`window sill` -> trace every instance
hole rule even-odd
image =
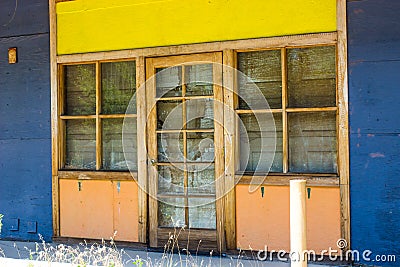
[[[290,180],[296,180],[303,179],[307,181],[307,186],[335,187],[339,187],[339,176],[336,174],[306,174],[286,173],[288,174],[280,173],[268,173],[270,174],[262,173],[237,173],[235,176],[235,183],[239,185],[248,185],[252,183],[254,184],[258,184],[263,186],[268,185],[278,185],[287,186],[290,184]]]
[[[97,180],[126,181],[130,181],[137,180],[137,172],[133,172],[131,173],[128,171],[87,171],[79,170],[73,171],[60,170],[58,173],[58,177],[61,179],[67,179],[90,180]]]

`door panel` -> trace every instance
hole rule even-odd
[[[147,81],[146,85],[148,116],[147,126],[148,134],[148,153],[150,162],[148,171],[149,175],[149,231],[150,247],[163,247],[168,241],[169,233],[179,233],[179,246],[182,247],[190,235],[188,247],[202,249],[225,250],[224,234],[222,230],[224,223],[222,217],[222,203],[220,199],[223,193],[223,179],[216,179],[223,174],[224,165],[223,142],[223,114],[222,69],[221,65],[216,63],[222,63],[222,53],[208,53],[206,54],[152,58],[146,60]]]

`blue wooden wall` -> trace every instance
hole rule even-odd
[[[46,240],[50,240],[52,235],[51,182],[51,139],[50,116],[50,90],[49,45],[48,0],[0,0],[0,7],[0,213],[4,215],[1,238],[31,240],[38,240],[38,234],[42,235]],[[8,47],[18,47],[18,64],[8,64]]]
[[[398,262],[387,263],[362,261],[368,265],[389,266],[400,266],[400,1],[388,0],[364,0],[362,1],[348,1],[348,8],[349,88],[350,114],[350,152],[351,218],[351,236],[352,248],[362,251],[367,249],[372,251],[373,255],[382,254],[395,254]]]

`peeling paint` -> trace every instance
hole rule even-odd
[[[364,13],[364,10],[362,9],[355,9],[353,12],[356,14],[360,14]]]
[[[368,155],[372,158],[384,158],[385,156],[385,155],[379,152],[374,152],[376,153],[371,153]]]

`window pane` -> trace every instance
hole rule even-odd
[[[273,115],[269,114],[259,114],[256,116],[253,114],[241,114],[240,118],[242,122],[240,129],[240,169],[244,171],[257,172],[255,171],[264,172],[282,172],[282,113],[274,113]],[[272,165],[270,166],[272,160]]]
[[[65,93],[66,94],[65,101],[65,106],[66,104],[65,113],[67,115],[87,115],[96,113],[96,73],[95,64],[86,64],[84,65],[76,65],[64,66],[64,73],[65,81],[64,79]]]
[[[102,100],[102,114],[122,114],[126,113],[127,108],[130,101],[136,90],[136,79],[135,75],[136,71],[135,65],[135,61],[128,61],[124,62],[119,62],[101,63],[101,76],[102,92],[101,96]],[[130,111],[134,112],[136,110],[134,106]]]
[[[215,173],[213,164],[208,165],[202,164],[196,165],[190,164],[187,166],[188,176],[188,190],[189,194],[215,194]]]
[[[316,112],[310,113],[307,112],[303,113],[288,113],[289,133],[289,172],[320,173],[337,173],[336,154],[336,112]]]
[[[216,229],[216,219],[215,221],[216,216],[215,199],[207,198],[189,198],[189,227],[192,228],[215,229]]]
[[[187,96],[200,95],[208,95],[213,96],[213,64],[200,64],[198,65],[185,66],[185,72],[186,94]]]
[[[214,103],[212,99],[197,99],[193,100],[187,100],[186,103],[187,129],[210,129],[214,128]]]
[[[257,86],[268,102],[270,108],[281,108],[282,92],[281,54],[279,50],[271,50],[269,51],[263,51],[238,53],[238,69],[246,76],[239,75],[239,94],[241,98],[239,101],[239,109],[245,109],[252,108],[265,109],[265,100],[260,101]]]
[[[158,221],[159,227],[183,227],[185,224],[185,219],[184,198],[165,198],[160,200],[158,203]]]
[[[182,129],[183,122],[182,103],[181,101],[157,101],[157,128],[160,129]]]
[[[161,162],[183,162],[184,157],[183,148],[183,135],[179,133],[164,133],[162,134],[158,134],[158,161]]]
[[[156,97],[165,97],[182,96],[182,69],[179,65],[175,67],[165,68],[160,68],[156,70]]]
[[[158,183],[158,193],[161,194],[183,194],[184,192],[184,175],[183,166],[158,166],[158,172],[159,176]]]
[[[288,49],[288,107],[319,107],[336,106],[336,55],[334,46],[327,46],[323,47],[319,47],[296,49]]]
[[[125,151],[125,156],[123,146],[122,137],[124,119],[102,119],[102,127],[103,157],[103,169],[110,170],[128,170],[128,163],[131,170],[137,169],[137,143],[136,120],[135,118],[127,118],[125,122],[129,124],[129,126],[125,128],[124,137]],[[124,159],[126,154],[127,159]]]
[[[214,137],[213,133],[187,133],[187,160],[194,162],[210,162],[214,161]]]
[[[96,169],[96,124],[95,120],[66,120],[66,151],[65,168],[70,169]]]

